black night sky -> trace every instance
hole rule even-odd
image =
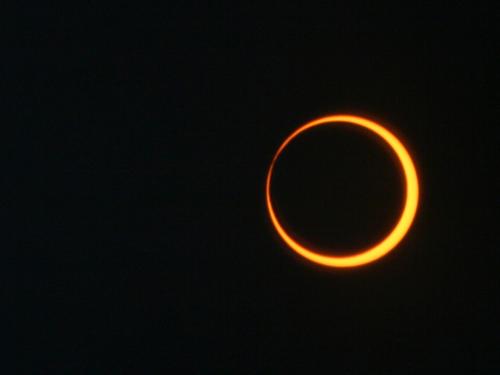
[[[14,320],[20,346],[18,368],[8,374],[291,374],[407,374],[448,373],[487,374],[500,372],[498,272],[500,258],[492,213],[498,205],[494,161],[497,104],[493,92],[495,50],[492,9],[477,2],[445,6],[410,3],[393,8],[334,5],[315,7],[307,5],[200,4],[165,2],[161,9],[138,4],[133,7],[77,6],[69,1],[65,8],[37,6],[25,10],[13,27],[13,50],[4,58],[10,92],[5,96],[6,124],[19,137],[6,148],[12,155],[13,184],[8,182],[7,201],[13,204],[16,266],[6,272],[16,278]],[[264,188],[267,169],[277,147],[297,127],[317,117],[345,112],[373,119],[388,127],[404,141],[415,160],[421,187],[419,211],[410,232],[393,252],[373,264],[354,269],[330,270],[305,261],[288,249],[273,230],[266,212]],[[290,145],[278,162],[272,186],[276,204],[287,225],[302,240],[332,254],[336,247],[349,254],[378,240],[394,225],[404,197],[404,187],[395,157],[381,141],[362,130],[340,125],[312,130]]]

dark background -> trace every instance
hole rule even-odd
[[[16,265],[5,274],[15,276],[16,308],[13,315],[20,345],[18,373],[318,373],[423,374],[435,369],[479,374],[499,372],[498,255],[491,214],[499,199],[494,196],[495,112],[493,85],[495,48],[492,9],[477,2],[450,6],[405,4],[398,8],[329,5],[315,8],[309,5],[191,4],[186,2],[155,7],[98,6],[30,7],[14,20],[12,49],[4,58],[6,81],[13,85],[5,97],[6,123],[19,137],[6,148],[14,156],[6,201],[13,206]],[[421,183],[421,202],[414,226],[397,249],[377,262],[361,268],[337,271],[321,268],[298,258],[282,244],[269,223],[264,202],[265,173],[276,149],[291,131],[313,118],[336,113],[352,113],[378,120],[399,135],[414,156]],[[273,194],[287,225],[309,244],[352,251],[373,242],[390,228],[402,203],[402,183],[392,154],[376,139],[341,125],[310,132],[292,145],[277,165]]]

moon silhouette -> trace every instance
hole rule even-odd
[[[372,262],[382,257],[395,248],[404,237],[412,225],[417,209],[419,197],[419,187],[416,169],[408,151],[397,137],[381,125],[371,120],[361,117],[345,114],[339,114],[316,119],[300,127],[285,139],[276,152],[272,160],[267,174],[265,190],[267,210],[273,226],[281,238],[293,251],[312,262],[325,266],[343,268],[361,266]],[[352,255],[346,256],[333,256],[321,254],[301,244],[290,234],[284,229],[278,218],[272,203],[271,192],[271,184],[273,171],[277,159],[290,142],[304,132],[314,127],[340,122],[360,126],[373,132],[384,140],[394,151],[400,163],[401,170],[405,178],[405,202],[398,220],[392,230],[379,242]]]

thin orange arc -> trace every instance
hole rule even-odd
[[[267,174],[266,183],[266,205],[272,223],[278,234],[290,248],[303,257],[318,264],[331,267],[351,267],[360,266],[375,261],[393,250],[406,234],[411,226],[416,213],[419,197],[419,185],[415,166],[407,150],[398,138],[387,129],[373,121],[361,117],[350,115],[331,115],[314,120],[300,127],[287,137],[278,149],[273,158]],[[351,256],[332,256],[320,254],[302,245],[286,232],[277,218],[271,199],[271,182],[273,170],[277,159],[288,144],[301,133],[313,127],[337,122],[348,123],[368,129],[382,138],[394,151],[400,163],[405,179],[405,202],[399,220],[388,235],[378,243]]]

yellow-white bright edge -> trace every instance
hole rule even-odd
[[[381,125],[368,119],[352,115],[331,115],[314,120],[298,128],[281,144],[273,158],[267,174],[266,183],[266,205],[272,223],[277,232],[287,245],[298,254],[311,261],[318,264],[331,267],[351,267],[360,266],[375,261],[389,252],[403,239],[413,222],[417,208],[419,196],[418,178],[414,164],[407,150],[397,137]],[[405,202],[399,220],[392,230],[383,240],[371,247],[363,250],[356,254],[349,256],[331,256],[320,254],[300,244],[288,233],[284,229],[278,219],[272,204],[271,193],[271,182],[273,170],[277,159],[288,144],[300,134],[314,127],[338,122],[347,123],[365,128],[373,132],[382,138],[394,151],[400,162],[406,185]]]

